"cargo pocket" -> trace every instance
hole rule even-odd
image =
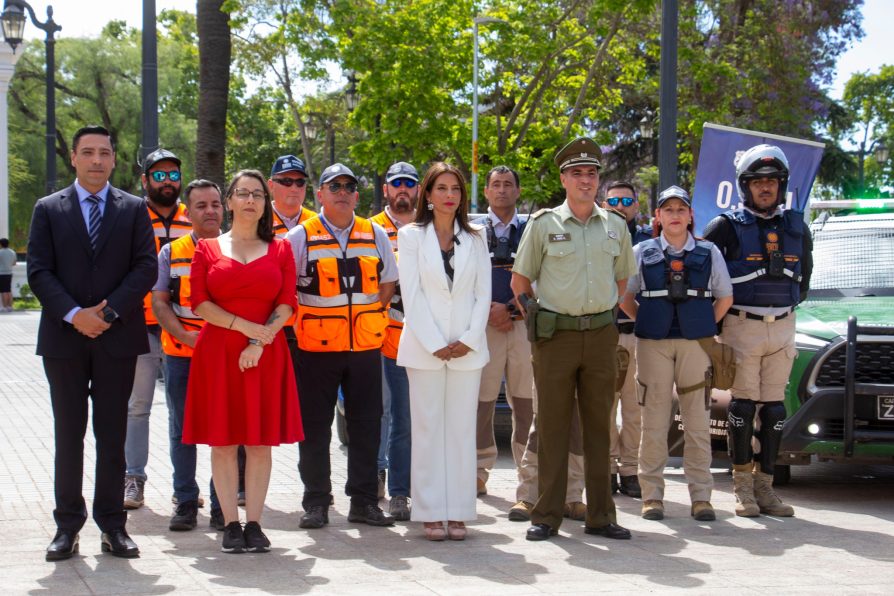
[[[636,385],[636,389],[637,401],[640,406],[644,406],[646,401],[647,393],[647,385],[643,384],[638,377],[635,377]]]
[[[339,280],[338,263],[338,259],[331,257],[316,260],[316,270],[319,283],[319,295],[322,297],[331,297],[341,294],[341,289]]]
[[[380,348],[383,343],[385,330],[388,324],[388,320],[386,315],[384,309],[375,310],[362,312],[357,315],[354,322],[354,349],[361,350]]]
[[[335,346],[334,342],[344,342],[348,332],[347,319],[343,316],[336,315],[322,316],[307,314],[300,319],[296,334],[299,347],[304,350],[311,351],[342,351],[342,346]]]
[[[379,292],[379,266],[381,262],[379,258],[374,256],[358,256],[360,272],[361,282],[361,291],[365,294],[374,294]]]

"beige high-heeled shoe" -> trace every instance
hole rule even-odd
[[[424,522],[424,529],[426,537],[429,541],[443,541],[447,538],[447,533],[443,526],[443,522]]]
[[[460,521],[448,521],[447,533],[450,540],[460,541],[465,539],[467,532],[464,522]]]

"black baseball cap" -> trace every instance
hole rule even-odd
[[[181,166],[181,160],[172,152],[166,149],[162,149],[160,148],[147,155],[143,162],[143,174],[147,173],[154,165],[162,161],[171,161],[179,167]]]

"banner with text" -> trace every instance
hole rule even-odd
[[[824,147],[822,143],[735,128],[705,122],[694,189],[692,194],[696,235],[700,235],[706,224],[720,213],[741,207],[735,176],[736,172],[735,161],[740,154],[754,145],[765,143],[777,146],[785,153],[789,163],[790,172],[785,207],[804,211],[818,170]]]

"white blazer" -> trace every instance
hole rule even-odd
[[[458,240],[454,247],[454,276],[452,289],[448,284],[437,235],[432,224],[422,227],[411,223],[398,230],[399,278],[400,290],[404,308],[404,327],[399,344],[397,363],[402,366],[426,370],[436,370],[446,366],[455,370],[471,370],[483,368],[489,360],[486,332],[491,300],[491,266],[484,227],[472,224],[477,234],[473,236],[461,231],[457,223],[454,228]],[[434,356],[434,352],[458,340],[472,349],[465,356],[444,361]]]

